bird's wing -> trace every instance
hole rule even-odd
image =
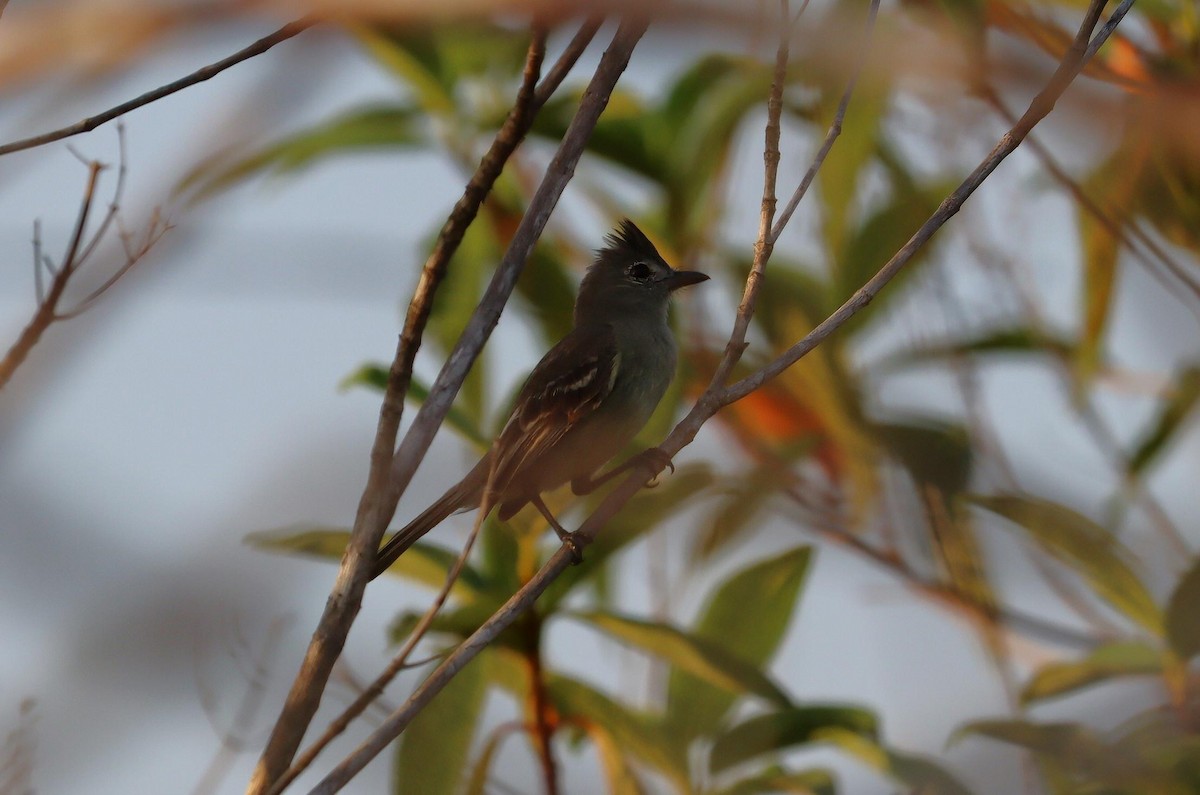
[[[615,335],[610,325],[577,328],[547,353],[534,369],[518,397],[513,413],[498,439],[495,488],[502,491],[526,466],[535,461],[561,439],[568,429],[592,412],[611,392],[620,364]]]

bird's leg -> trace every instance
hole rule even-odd
[[[564,529],[551,512],[539,495],[535,495],[529,500],[546,520],[565,546],[570,549],[572,556],[572,565],[579,565],[583,560],[581,551],[574,538],[573,534]]]
[[[587,495],[614,478],[636,467],[654,469],[657,473],[645,484],[649,488],[653,488],[658,485],[658,472],[667,467],[674,474],[675,467],[669,455],[657,447],[651,447],[634,456],[608,472],[595,478],[585,475],[571,481],[571,486],[574,493],[579,496]]]

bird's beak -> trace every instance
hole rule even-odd
[[[666,280],[669,292],[673,292],[681,288],[700,283],[709,279],[708,275],[695,271],[674,271]]]

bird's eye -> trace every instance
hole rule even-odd
[[[651,276],[651,270],[648,264],[644,262],[638,261],[629,266],[627,272],[630,277],[638,281],[645,281]]]

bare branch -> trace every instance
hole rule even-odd
[[[870,3],[863,39],[864,43],[860,50],[850,77],[837,107],[833,121],[821,146],[815,156],[808,170],[795,190],[771,231],[770,237],[773,243],[777,241],[806,193],[836,140],[842,132],[842,125],[852,96],[866,61],[878,11],[879,4],[876,0]],[[808,0],[804,0],[806,8]]]
[[[75,259],[91,208],[98,179],[103,167],[100,163],[92,161],[89,165],[89,173],[80,210],[76,220],[75,228],[62,263],[55,275],[49,289],[39,303],[33,316],[0,363],[0,390],[5,386],[50,325],[56,320],[56,310],[68,283],[78,264]],[[40,250],[39,237],[35,232],[35,248]],[[41,284],[38,278],[38,292],[41,293]]]
[[[35,294],[37,302],[40,305],[44,300],[45,295],[42,272],[43,268],[43,259],[41,239],[41,224],[40,219],[35,219],[33,225],[33,235],[32,239],[33,261],[35,281]],[[51,269],[51,276],[55,275]]]
[[[252,661],[245,692],[229,728],[223,731],[218,730],[220,737],[220,747],[194,789],[193,795],[218,792],[222,780],[227,777],[238,754],[245,750],[246,737],[265,697],[267,683],[275,662],[282,635],[291,619],[276,619],[271,622],[262,646],[256,658]],[[215,718],[210,714],[210,720],[215,724]]]
[[[33,148],[90,131],[125,114],[182,90],[210,79],[225,70],[242,62],[265,52],[277,44],[297,35],[316,23],[315,17],[307,16],[288,24],[271,34],[258,40],[230,56],[201,68],[184,77],[68,126],[52,131],[0,145],[0,156]]]
[[[771,234],[777,204],[776,187],[778,168],[781,157],[779,146],[781,134],[782,96],[787,77],[791,28],[787,23],[789,19],[788,0],[780,0],[780,34],[776,52],[772,82],[767,101],[768,116],[764,134],[764,184],[760,207],[759,229],[753,259],[736,316],[734,326],[722,358],[712,378],[710,388],[723,386],[745,349],[747,332],[754,312],[758,292],[765,277],[765,267],[773,251],[775,240]]]
[[[98,161],[85,159],[72,149],[72,153],[87,167],[89,175],[72,234],[61,262],[57,267],[48,256],[44,254],[40,221],[35,220],[32,244],[37,308],[32,318],[0,363],[0,390],[4,387],[51,324],[78,316],[115,283],[145,255],[170,227],[161,220],[157,210],[153,213],[144,241],[135,249],[125,248],[126,262],[73,309],[59,311],[68,282],[93,255],[99,243],[115,222],[119,225],[119,206],[126,173],[124,139],[121,133],[120,140],[121,161],[118,170],[118,180],[106,215],[91,236],[87,237],[87,224],[95,201],[100,175],[107,167]],[[43,267],[52,276],[49,291],[45,288],[42,272]],[[121,235],[124,246],[126,234],[122,229]]]
[[[1108,39],[1132,7],[1134,0],[1123,0],[1114,11],[1107,22],[1096,34],[1088,46],[1083,58],[1084,63],[1092,59],[1098,51]]]

